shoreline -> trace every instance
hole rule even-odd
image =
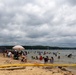
[[[5,74],[11,75],[18,75],[16,74],[21,75],[25,75],[23,74],[28,75],[41,75],[43,72],[43,75],[50,75],[48,74],[53,75],[57,75],[55,74],[60,75],[65,75],[63,74],[71,75],[75,75],[76,74],[73,70],[73,68],[69,69],[70,68],[65,68],[61,69],[57,67],[34,67],[30,66],[32,67],[25,67],[25,69],[13,70],[12,71],[8,70],[0,70],[0,74],[3,75],[7,75]],[[5,57],[5,59],[2,55],[1,53],[0,56],[0,65],[7,64],[18,64],[16,63],[20,64],[18,63],[22,64],[25,62],[21,62],[20,60],[13,60],[15,59]],[[34,63],[37,61],[31,61],[29,59],[27,63]],[[21,72],[22,70],[23,72],[24,73]],[[29,73],[30,70],[31,73]],[[3,72],[4,74],[2,74]],[[63,71],[63,69],[64,69],[64,70]],[[76,70],[76,69],[75,68],[75,70]],[[15,72],[12,72],[13,71]],[[10,74],[9,73],[10,71]],[[19,72],[19,73],[18,74],[18,72]]]

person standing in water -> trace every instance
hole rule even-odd
[[[55,58],[51,57],[50,62],[51,63],[53,64],[54,63],[54,59]]]
[[[40,55],[39,60],[42,61],[43,57],[41,56]]]
[[[60,59],[60,56],[58,56],[58,59]]]

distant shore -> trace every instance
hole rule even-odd
[[[38,45],[34,46],[36,45],[32,46],[24,46],[26,45],[22,46],[27,50],[57,50],[55,49],[64,50],[76,50],[76,47],[64,47],[52,46],[46,46]],[[9,49],[9,50],[13,48],[13,46],[0,46],[0,50],[2,50]]]

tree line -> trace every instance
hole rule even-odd
[[[47,50],[45,49],[50,50],[54,49],[52,50],[56,49],[54,50],[59,49],[76,49],[76,47],[71,48],[69,47],[57,47],[45,46],[38,45],[36,46],[22,46],[26,49],[31,49],[35,50],[38,49],[36,50],[40,49],[38,50],[42,49],[40,50],[44,49]],[[0,46],[0,50],[11,49],[14,47],[12,46]]]

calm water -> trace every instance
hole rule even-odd
[[[50,58],[53,56],[55,61],[55,63],[72,63],[76,64],[76,50],[26,50],[26,51],[30,53],[27,55],[28,59],[32,60],[31,57],[32,56],[39,56],[37,52],[41,52],[41,55],[44,57],[48,56]],[[72,54],[72,56],[73,57],[69,58],[65,55],[70,55],[68,54]],[[47,54],[46,55],[43,55],[43,52],[45,51]],[[53,53],[53,52],[58,54],[56,55],[58,56],[53,55]],[[60,59],[56,58],[59,56],[60,56]],[[49,52],[51,54],[48,54]],[[43,62],[43,61],[42,60],[42,62]],[[48,52],[48,53],[47,53],[47,52]]]

